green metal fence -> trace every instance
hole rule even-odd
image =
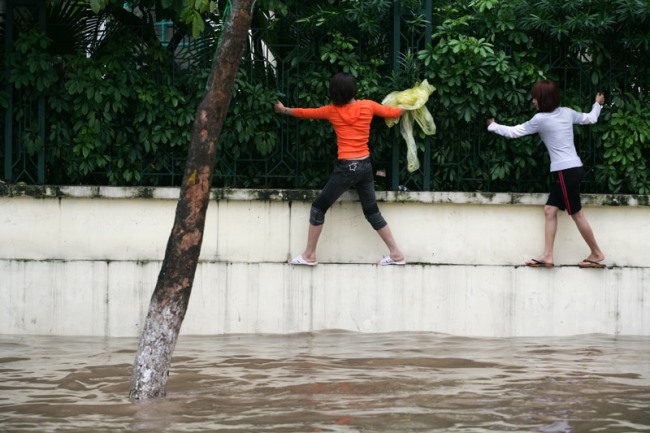
[[[257,181],[254,186],[295,187],[305,184],[303,171],[308,164],[313,172],[317,171],[324,179],[334,166],[334,152],[331,158],[304,162],[297,157],[301,144],[294,119],[282,118],[278,142],[273,152],[265,157],[242,155],[236,156],[220,150],[215,171],[215,184],[219,186],[238,186],[244,184],[251,174],[256,172]],[[311,50],[304,49],[298,60],[288,61],[273,55],[278,51],[276,46],[257,46],[243,62],[241,68],[250,72],[261,69],[269,71],[264,84],[268,87],[276,87],[280,94],[288,95],[292,93],[289,83],[294,82],[301,73],[314,65],[322,65],[324,61]],[[424,140],[424,151],[422,167],[418,173],[409,174],[404,163],[405,146],[401,138],[396,136],[393,141],[390,153],[381,156],[372,163],[381,168],[387,178],[377,177],[377,185],[379,189],[406,190],[429,190],[431,186],[432,169],[431,154],[432,138],[428,137]],[[392,11],[391,44],[391,58],[387,60],[394,74],[400,74],[400,56],[407,52],[415,53],[424,48],[431,38],[432,29],[430,20],[425,22],[424,31],[414,31],[407,22],[415,15],[431,16],[432,0],[424,0],[421,8],[402,10],[399,1],[394,2]],[[267,40],[265,33],[266,29],[253,29],[251,40]],[[299,34],[294,35],[295,49],[300,50],[303,36]],[[310,40],[310,44],[317,46],[325,41]],[[359,45],[358,50],[364,49]]]
[[[466,125],[454,134],[455,140],[450,140],[445,133],[425,138],[420,154],[421,168],[412,174],[407,171],[405,161],[405,145],[399,137],[395,137],[390,152],[379,156],[376,165],[387,170],[386,180],[378,179],[378,187],[394,190],[404,189],[428,191],[434,189],[500,191],[513,185],[520,190],[527,190],[527,185],[538,184],[539,178],[547,175],[547,170],[540,168],[539,177],[517,179],[507,186],[484,175],[490,171],[490,161],[484,157],[489,138],[479,118],[475,125]],[[215,172],[215,186],[297,187],[305,184],[304,178],[307,165],[325,176],[333,166],[333,158],[306,162],[297,157],[300,146],[296,122],[290,119],[283,119],[278,134],[278,142],[272,152],[263,156],[253,153],[242,155],[224,149],[219,152]],[[43,184],[49,181],[48,171],[57,169],[46,165],[48,147],[46,138],[47,118],[45,99],[41,97],[36,104],[26,102],[7,82],[5,88],[8,95],[8,106],[4,118],[3,144],[0,148],[0,160],[5,181],[16,183]],[[278,48],[258,43],[267,40],[264,28],[253,28],[250,40],[257,44],[248,51],[240,68],[251,76],[262,77],[267,88],[276,88],[279,93],[290,94],[289,83],[309,65],[323,63],[311,50],[297,61],[288,62],[274,55]],[[410,24],[415,15],[432,17],[432,0],[422,0],[420,9],[403,9],[399,0],[393,3],[392,26],[389,30],[391,43],[389,65],[395,74],[400,75],[400,59],[409,53],[413,55],[426,47],[431,41],[432,23],[426,19],[416,32]],[[607,85],[607,80],[621,81],[620,76],[631,73],[622,65],[613,65],[597,89],[592,83],[590,67],[566,63],[565,58],[551,47],[544,62],[548,63],[551,74],[560,78],[561,84],[569,80],[561,80],[568,74],[579,79],[572,79],[571,90],[582,95],[591,95]],[[140,185],[179,185],[182,178],[185,149],[163,155],[152,155],[150,160],[142,161]],[[46,27],[44,2],[33,0],[6,0],[4,45],[5,53],[10,51],[14,35],[13,18],[16,13],[33,14],[42,28]],[[587,134],[577,141],[580,154],[590,170],[601,162],[602,150],[596,148],[591,136]],[[40,135],[45,147],[35,154],[21,144],[21,137],[27,132]],[[159,22],[155,27],[162,44],[166,44],[175,35],[171,22]],[[205,42],[186,39],[178,46],[178,62],[182,63],[183,53],[189,53]],[[454,177],[441,182],[437,180],[438,172],[449,168],[455,173]],[[301,35],[295,35],[296,50],[300,50]],[[436,154],[444,148],[448,157],[441,158]],[[591,170],[587,176],[587,191],[593,174]],[[646,76],[639,79],[647,84],[650,79]],[[17,112],[21,113],[20,121],[16,116]],[[151,169],[155,160],[155,170]]]
[[[37,135],[43,143],[45,142],[46,120],[45,97],[41,95],[35,103],[27,102],[6,80],[5,87],[7,95],[7,107],[3,117],[4,123],[3,146],[0,146],[0,158],[4,172],[4,179],[9,182],[23,182],[31,184],[42,184],[46,182],[45,165],[45,147],[35,153],[31,152],[22,144],[20,137],[27,133]],[[14,16],[19,13],[32,15],[39,28],[44,31],[46,27],[46,7],[44,1],[32,0],[6,0],[3,20],[4,24],[4,49],[3,56],[0,60],[4,66],[4,57],[12,48],[14,37]],[[21,119],[16,120],[16,112],[22,113]]]

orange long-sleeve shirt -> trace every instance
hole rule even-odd
[[[293,108],[293,115],[300,118],[329,120],[333,126],[337,137],[338,159],[356,159],[365,157],[370,155],[368,144],[371,122],[374,115],[386,118],[396,118],[400,116],[400,108],[385,106],[371,100],[358,100],[353,103],[341,106],[329,105],[316,108]]]

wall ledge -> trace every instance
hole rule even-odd
[[[170,200],[178,200],[180,193],[180,187],[133,187],[87,186],[25,185],[0,184],[0,197],[31,197],[37,199],[60,198],[143,199]],[[548,193],[511,193],[471,192],[453,192],[377,191],[377,198],[379,202],[392,203],[455,204],[482,205],[544,205]],[[312,202],[318,194],[319,190],[267,189],[247,189],[213,188],[211,192],[211,200],[222,201],[285,201]],[[634,207],[641,206],[650,207],[650,195],[600,194],[582,194],[583,206],[627,206]],[[354,191],[350,191],[341,196],[341,201],[356,201],[358,197]]]

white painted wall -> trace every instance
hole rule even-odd
[[[607,257],[607,270],[583,270],[574,265],[589,253],[571,219],[563,213],[560,217],[554,269],[529,269],[520,264],[542,252],[544,195],[439,193],[379,193],[380,206],[410,264],[404,267],[379,267],[374,264],[387,250],[364,218],[354,193],[346,194],[328,213],[318,252],[320,265],[312,269],[285,264],[287,258],[300,253],[305,244],[311,194],[292,191],[264,192],[266,199],[258,199],[260,192],[251,190],[215,190],[209,208],[201,259],[182,334],[259,333],[289,333],[328,329],[345,329],[363,332],[424,331],[473,336],[553,336],[597,333],[650,336],[650,209],[648,196],[585,196],[585,212]],[[14,334],[139,336],[174,218],[178,189],[54,187],[24,189],[13,187],[0,196],[0,334]]]

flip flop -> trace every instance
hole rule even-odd
[[[289,263],[293,265],[314,266],[318,265],[318,262],[311,262],[306,260],[301,256],[303,255],[299,255],[290,260]]]
[[[535,259],[531,259],[531,261],[524,263],[529,267],[537,267],[550,268],[554,267],[554,263],[550,263],[543,260]]]
[[[596,261],[589,259],[585,259],[579,263],[578,262],[578,266],[581,268],[595,268],[599,269],[606,268],[606,265],[597,261]]]
[[[405,259],[398,261],[393,260],[390,256],[387,256],[383,258],[378,262],[377,261],[377,265],[381,266],[398,265],[405,265],[406,263]]]

